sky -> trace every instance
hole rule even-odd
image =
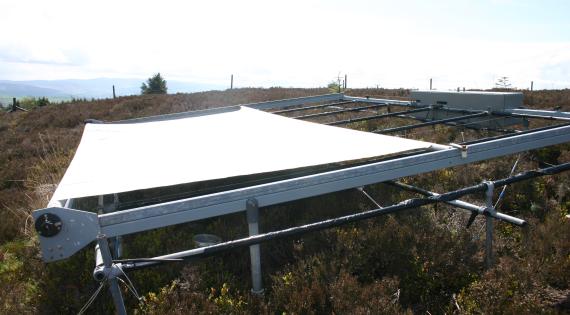
[[[159,71],[165,79],[212,84],[228,84],[232,73],[236,87],[314,87],[325,86],[339,75],[348,75],[348,87],[429,88],[429,79],[433,78],[433,87],[442,90],[458,88],[491,88],[499,77],[508,77],[515,88],[528,88],[533,80],[535,89],[570,88],[570,1],[485,0],[377,1],[356,0],[346,1],[316,1],[311,0],[263,1],[152,1],[0,0],[0,80],[34,80],[108,78],[147,78]]]

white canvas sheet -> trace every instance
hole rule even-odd
[[[245,175],[262,173],[381,156],[430,147],[429,143],[329,126],[287,118],[245,107],[239,107],[235,110],[200,116],[158,121],[117,124],[87,124],[75,155],[52,199],[57,200],[122,192]]]

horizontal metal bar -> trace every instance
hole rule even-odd
[[[331,115],[348,112],[361,111],[363,110],[376,108],[388,106],[389,105],[383,104],[375,104],[373,105],[362,106],[358,107],[341,109],[332,111],[319,113],[311,114],[300,116],[293,117],[291,118],[298,119],[306,119],[319,117]]]
[[[489,119],[476,120],[471,122],[460,123],[452,122],[444,122],[443,124],[448,126],[474,130],[484,130],[505,133],[514,133],[518,131],[512,129],[504,129],[491,127],[487,126],[488,127],[478,126],[478,125],[501,119],[496,117],[490,116]],[[415,117],[410,116],[405,118],[410,118],[418,121],[425,122],[431,122],[431,119],[426,119]],[[481,113],[481,111],[473,111],[477,113]],[[436,113],[433,114],[436,115]]]
[[[467,156],[463,159],[460,150],[453,148],[359,166],[250,187],[149,206],[100,215],[99,222],[102,232],[110,237],[137,232],[237,212],[245,210],[246,200],[250,198],[257,198],[260,207],[267,206],[324,194],[432,171],[438,169],[471,163],[492,158],[562,143],[570,142],[570,126],[522,135],[515,135],[511,137],[472,145],[467,147]]]
[[[430,121],[417,124],[403,126],[371,131],[377,133],[389,133],[407,130],[428,126],[438,124],[444,124],[450,122],[458,121],[468,119],[480,117],[489,115],[488,111],[480,113],[460,116],[443,119]]]
[[[464,201],[458,200],[453,200],[449,201],[446,201],[447,204],[460,208],[479,214],[484,214],[487,207],[475,205]],[[388,184],[402,189],[414,192],[426,196],[436,196],[440,194],[433,192],[414,186],[399,182],[393,181],[388,181],[384,184]],[[488,214],[493,217],[511,224],[519,226],[524,226],[528,223],[524,220],[514,217],[498,212]]]
[[[340,105],[357,103],[353,101],[342,101],[340,102],[330,103],[317,105],[300,107],[281,110],[275,111],[270,113],[276,114],[280,114],[292,112],[309,110],[323,108]]]
[[[513,134],[520,135],[528,134],[540,131],[544,131],[553,129],[566,126],[570,126],[570,123],[563,123],[565,124],[560,124],[552,126],[548,126],[531,129],[530,130],[518,131],[515,133],[490,137],[479,139],[463,142],[459,144],[466,145],[470,145],[478,143],[486,142],[487,141],[503,139],[514,136],[513,135]]]
[[[244,104],[241,106],[246,106],[252,108],[261,110],[265,110],[277,108],[282,108],[291,106],[295,106],[313,103],[335,101],[343,101],[343,93],[336,93],[334,94],[329,94],[314,96],[295,98],[288,99],[282,100],[270,101],[255,103]]]
[[[431,108],[427,107],[423,107],[425,108],[419,108],[410,110],[402,111],[387,113],[380,114],[366,117],[362,117],[344,120],[331,122],[330,123],[326,123],[326,125],[339,125],[346,124],[363,121],[386,118],[387,117],[391,117],[405,115],[413,113],[416,113],[423,112],[431,110]]]
[[[506,109],[502,111],[490,111],[490,114],[497,116],[503,116],[517,118],[532,118],[552,120],[570,120],[570,113],[566,112],[549,111],[543,110],[520,109]],[[444,112],[448,112],[468,114],[472,114],[481,113],[483,110],[476,110],[461,108],[457,108],[442,106],[437,110]],[[420,106],[417,104],[412,102],[409,106]]]
[[[383,99],[364,97],[355,97],[351,96],[343,95],[343,100],[355,101],[364,103],[385,104],[404,106],[412,106],[413,104],[412,102],[408,101],[404,101],[389,99]]]
[[[437,194],[424,198],[416,198],[406,200],[394,205],[375,209],[309,224],[252,236],[205,247],[188,250],[152,258],[150,259],[155,261],[136,262],[142,259],[124,260],[120,260],[124,269],[131,269],[151,266],[159,263],[163,260],[196,258],[210,255],[236,248],[249,246],[272,240],[303,234],[335,227],[400,211],[419,207],[439,202],[448,202],[456,200],[461,197],[466,195],[485,191],[490,183],[494,187],[498,187],[528,179],[546,175],[551,175],[570,170],[570,162],[553,167],[534,171],[526,172],[504,179],[487,183],[480,184],[441,194]],[[505,220],[507,215],[501,214],[497,219]],[[485,211],[485,215],[493,216],[492,211]]]
[[[506,109],[505,112],[517,116],[522,116],[535,118],[557,119],[562,120],[570,120],[570,112],[551,111],[543,110],[521,109]]]

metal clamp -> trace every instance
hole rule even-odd
[[[467,152],[468,148],[467,145],[462,145],[454,143],[450,143],[449,146],[459,149],[461,152],[461,156],[463,159],[467,158]]]

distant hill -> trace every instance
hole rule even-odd
[[[56,89],[37,86],[32,85],[25,83],[18,83],[15,81],[0,81],[0,95],[8,97],[8,96],[13,97],[36,96],[43,96],[48,97],[57,96],[57,97],[66,96],[61,91]]]
[[[140,86],[146,79],[99,78],[82,80],[77,79],[61,80],[42,80],[20,81],[0,80],[0,97],[3,99],[10,99],[13,97],[51,97],[60,99],[65,98],[107,98],[112,97],[112,87],[114,84],[117,96],[122,96],[140,94]],[[220,85],[195,83],[180,81],[173,81],[167,80],[168,88],[168,93],[186,93],[228,88]]]

